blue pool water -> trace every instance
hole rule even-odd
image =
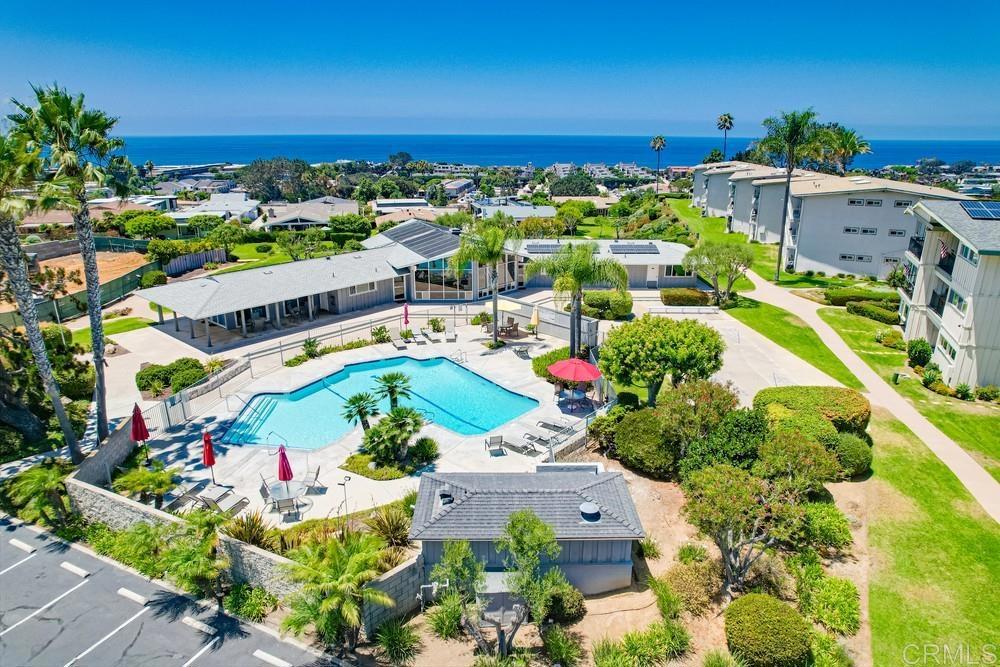
[[[410,376],[412,397],[399,403],[419,409],[435,423],[461,435],[474,435],[488,432],[536,407],[537,400],[507,390],[451,361],[441,357],[421,360],[403,356],[349,365],[340,371],[296,391],[285,394],[260,394],[252,397],[222,440],[232,444],[278,444],[284,442],[291,448],[318,449],[336,441],[355,428],[340,416],[346,399],[359,392],[375,392],[375,377],[397,370]],[[388,399],[379,404],[383,414],[389,410]]]

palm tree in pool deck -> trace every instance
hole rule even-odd
[[[722,113],[717,120],[717,128],[724,133],[723,157],[726,158],[727,154],[727,147],[728,131],[732,130],[734,122],[733,116],[728,113]]]
[[[666,145],[665,138],[661,135],[655,135],[650,142],[650,147],[656,154],[657,161],[656,174],[655,193],[658,194],[659,181],[660,175],[660,161],[661,153],[664,149]]]
[[[99,441],[107,437],[108,431],[101,290],[93,228],[87,201],[86,183],[114,184],[120,195],[125,193],[125,187],[110,178],[106,168],[116,151],[124,147],[124,140],[109,135],[118,121],[102,111],[85,107],[83,94],[75,96],[54,84],[50,87],[33,87],[36,107],[13,100],[18,112],[9,116],[16,132],[26,137],[33,146],[46,150],[45,166],[54,170],[53,184],[58,184],[70,206],[84,266],[95,375],[95,398],[97,406],[97,432]]]
[[[378,386],[376,391],[379,398],[388,398],[391,409],[395,409],[398,405],[399,398],[407,399],[411,398],[411,391],[410,378],[404,373],[396,371],[386,373],[375,379]]]
[[[370,393],[366,392],[360,392],[349,397],[345,403],[343,408],[342,417],[351,423],[360,422],[365,432],[370,428],[369,418],[375,417],[380,414],[376,397]]]
[[[840,173],[845,174],[852,161],[857,155],[871,153],[871,144],[854,130],[837,125],[833,125],[824,132],[824,147],[831,161],[836,164]]]
[[[555,254],[529,262],[525,268],[526,279],[543,272],[553,278],[553,290],[557,293],[569,294],[571,301],[570,356],[575,357],[579,348],[582,321],[580,315],[584,287],[588,285],[607,284],[619,292],[624,292],[628,286],[628,273],[624,266],[614,259],[609,258],[599,259],[594,256],[598,246],[594,243],[584,243],[578,244],[568,243]]]
[[[779,249],[774,281],[778,282],[784,258],[784,251],[790,194],[790,183],[794,171],[803,159],[821,156],[823,148],[824,131],[817,122],[817,114],[810,108],[802,111],[780,112],[778,116],[765,119],[762,124],[768,133],[760,143],[761,148],[767,152],[782,156],[785,163],[786,173],[786,182],[781,230],[779,240]]]
[[[63,433],[64,442],[75,464],[83,459],[73,428],[62,403],[60,390],[46,349],[23,251],[17,234],[17,220],[29,209],[32,202],[13,193],[19,190],[33,187],[41,169],[38,150],[28,150],[22,138],[6,133],[0,133],[0,268],[8,275],[8,281],[24,325],[25,331],[38,373]],[[37,438],[43,437],[45,433],[37,433]]]
[[[461,235],[459,249],[449,260],[449,268],[451,273],[460,280],[471,263],[486,267],[489,286],[492,293],[492,337],[494,348],[498,343],[498,321],[499,313],[498,289],[499,267],[505,260],[509,246],[519,238],[519,233],[516,227],[504,225],[498,216],[495,220],[480,220],[468,233]]]

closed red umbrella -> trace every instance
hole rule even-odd
[[[202,460],[203,464],[211,470],[213,484],[216,484],[214,473],[215,458],[212,440],[210,433],[207,431],[203,431],[203,447]]]
[[[141,411],[137,403],[135,403],[132,414],[131,425],[131,440],[136,443],[142,442],[144,447],[146,462],[149,463],[149,455],[148,446],[146,442],[149,438],[149,433]]]
[[[580,359],[573,358],[557,362],[549,366],[547,369],[549,373],[558,378],[574,382],[591,382],[602,376],[599,369],[594,365]]]
[[[409,318],[409,314],[408,303],[404,303],[403,310],[403,322],[404,326],[409,325],[410,321]]]
[[[293,480],[293,473],[284,445],[280,445],[278,452],[278,477],[279,481],[286,482]]]

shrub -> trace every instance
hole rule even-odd
[[[890,304],[897,304],[901,301],[898,293],[893,292],[873,290],[853,288],[827,288],[824,294],[827,301],[834,306],[846,306],[849,302],[864,301],[880,302]]]
[[[933,349],[927,340],[920,338],[909,340],[907,345],[908,363],[911,367],[921,366],[925,367],[930,361],[933,353]]]
[[[792,411],[779,404],[768,405],[768,417],[770,421],[772,435],[791,435],[817,443],[829,449],[834,449],[838,441],[838,431],[829,420],[817,413]]]
[[[211,271],[219,268],[219,264],[216,262],[205,262],[202,266],[203,269],[207,271]]]
[[[376,344],[387,343],[391,341],[391,336],[386,327],[381,325],[372,328],[371,333],[371,338]]]
[[[419,638],[414,630],[397,619],[393,619],[382,624],[376,633],[375,641],[379,654],[392,665],[405,665],[413,662],[419,652],[420,646]]]
[[[207,374],[202,367],[198,369],[183,369],[175,373],[171,377],[170,382],[172,391],[176,393],[191,386],[196,384],[205,378]]]
[[[1000,388],[996,385],[985,385],[987,386],[978,387],[975,392],[977,399],[984,401],[997,401],[1000,397]]]
[[[574,623],[582,619],[586,613],[586,607],[583,594],[576,588],[568,583],[560,583],[552,588],[548,594],[548,617],[557,623]]]
[[[955,388],[955,396],[960,399],[967,401],[972,399],[973,395],[971,387],[966,383],[959,383]]]
[[[597,445],[602,451],[608,451],[612,449],[614,444],[614,438],[618,424],[627,412],[625,408],[620,405],[615,405],[606,413],[598,416],[593,419],[588,427],[588,435]]]
[[[552,625],[542,633],[543,650],[551,662],[566,667],[575,667],[581,660],[583,656],[583,650],[580,644],[580,640],[566,632],[560,625]]]
[[[364,453],[356,453],[349,456],[340,467],[346,471],[354,473],[379,481],[385,481],[404,478],[407,474],[402,470],[394,465],[386,466],[377,466],[373,469],[368,466],[374,460],[372,455]]]
[[[864,439],[849,433],[843,433],[839,435],[835,451],[843,473],[845,477],[850,478],[865,474],[871,470],[872,456],[871,446]]]
[[[653,667],[666,664],[671,660],[683,654],[688,648],[690,644],[690,638],[687,632],[675,621],[666,619],[657,622],[642,631],[627,632],[622,638],[622,648],[636,667]]]
[[[661,551],[657,541],[653,537],[648,537],[638,541],[638,551],[641,558],[657,560],[661,555]]]
[[[745,667],[745,663],[722,649],[715,649],[705,654],[704,659],[702,663],[702,667]]]
[[[795,590],[800,610],[804,611],[810,608],[812,601],[813,594],[819,582],[826,576],[823,570],[818,553],[814,550],[807,548],[787,558],[786,563],[792,573],[795,580]]]
[[[144,289],[159,285],[163,285],[167,283],[167,276],[165,272],[158,270],[145,272],[140,278],[140,287]]]
[[[408,534],[410,529],[411,522],[410,518],[402,508],[394,505],[384,505],[375,508],[371,515],[365,519],[365,524],[371,532],[380,537],[390,546],[405,546],[409,544]]]
[[[854,667],[854,664],[844,648],[834,637],[823,631],[814,630],[811,637],[812,661],[812,667]]]
[[[710,294],[694,288],[662,288],[660,291],[660,298],[663,305],[682,306],[693,306],[708,305],[711,298]]]
[[[832,422],[837,431],[846,431],[863,432],[867,427],[871,414],[870,404],[866,398],[855,390],[844,388],[820,386],[792,386],[768,388],[760,391],[754,398],[754,407],[766,407],[775,403],[795,411],[816,412]]]
[[[262,622],[268,614],[277,607],[277,599],[263,588],[255,588],[245,583],[235,584],[223,600],[224,608],[231,613],[241,618],[254,622]]]
[[[924,373],[921,380],[924,387],[930,388],[932,385],[941,381],[941,371],[936,368],[932,368],[928,366],[924,369]]]
[[[634,667],[635,664],[625,651],[624,647],[620,642],[616,642],[606,638],[602,638],[594,642],[591,649],[594,667]]]
[[[205,372],[202,363],[196,359],[188,357],[182,357],[166,365],[152,364],[136,373],[135,379],[137,388],[141,391],[149,391],[153,382],[159,382],[161,386],[170,385],[173,375],[184,370],[199,370],[204,378]]]
[[[622,391],[617,394],[617,405],[627,410],[637,410],[640,405],[640,399],[636,393],[628,391]]]
[[[810,502],[802,505],[805,513],[804,532],[805,541],[812,547],[841,550],[851,545],[853,540],[848,519],[833,503],[815,502]]]
[[[668,583],[662,580],[651,576],[648,580],[648,584],[655,596],[658,609],[664,619],[673,619],[678,617],[683,607],[683,600],[673,590]]]
[[[478,313],[471,318],[470,323],[473,325],[478,325],[487,324],[492,321],[492,316],[488,311],[483,311]]]
[[[791,600],[795,598],[795,591],[794,580],[790,575],[781,557],[771,552],[765,552],[758,559],[754,561],[747,573],[746,582],[748,592],[765,593],[783,600]]]
[[[428,319],[428,324],[432,331],[438,333],[442,332],[446,329],[444,319],[439,317],[437,317]]]
[[[847,312],[886,324],[894,325],[899,323],[899,315],[897,311],[882,307],[883,302],[857,301],[852,301],[847,304],[846,308]]]
[[[267,243],[263,243],[255,246],[255,252],[262,254],[267,254],[271,253],[272,249],[272,245]]]
[[[73,369],[69,372],[65,372],[57,370],[56,375],[62,394],[73,400],[89,400],[92,398],[96,382],[95,369],[89,365],[80,370]]]
[[[28,234],[24,240],[25,244],[30,245],[37,244],[42,242],[42,238],[40,236],[33,234]]]
[[[432,462],[438,458],[439,454],[439,450],[437,442],[433,438],[427,437],[421,437],[409,448],[408,454],[411,464],[415,467],[422,467]]]
[[[708,553],[706,548],[701,545],[689,542],[682,545],[679,550],[676,558],[680,562],[685,564],[698,563],[708,560]]]
[[[663,426],[653,410],[648,408],[627,413],[618,425],[615,437],[615,453],[624,464],[634,469],[659,478],[666,478],[673,474],[677,461],[678,452],[673,445],[665,441]]]
[[[752,667],[801,667],[807,663],[810,653],[810,629],[808,624],[794,609],[777,599],[768,595],[754,593],[745,595],[734,601],[724,612],[726,637],[728,645],[733,654],[744,660]]]
[[[372,223],[366,218],[358,214],[351,213],[331,216],[329,220],[329,229],[336,233],[347,233],[364,237],[370,235],[372,228]]]
[[[25,444],[24,437],[17,431],[12,428],[0,424],[0,462],[5,462],[16,459],[23,452]]]
[[[670,586],[677,596],[681,599],[684,609],[694,615],[700,615],[708,609],[712,599],[721,588],[722,582],[719,562],[706,560],[700,562],[680,563],[671,567],[663,577],[663,581]]]
[[[435,606],[428,611],[428,624],[435,635],[443,639],[451,639],[459,636],[461,632],[462,601],[460,595],[455,592],[449,592],[440,598]]]
[[[901,333],[895,329],[888,328],[878,330],[875,335],[875,341],[882,345],[893,349],[906,350],[906,343],[903,338]]]
[[[750,470],[757,459],[759,450],[769,433],[769,426],[764,411],[756,409],[751,410],[741,409],[728,413],[708,437],[696,440],[690,444],[680,466],[681,477],[686,478],[693,472],[717,463],[728,464],[741,469]]]
[[[824,577],[819,581],[814,590],[807,613],[810,617],[830,630],[840,634],[851,635],[856,634],[860,627],[860,598],[859,593],[854,583],[847,579],[836,577]]]
[[[583,305],[590,309],[593,317],[606,320],[619,320],[624,319],[632,313],[633,303],[631,295],[627,292],[622,293],[612,290],[603,290],[599,291],[584,291]]]
[[[532,359],[532,369],[535,375],[551,383],[562,382],[550,374],[547,370],[548,366],[563,360],[569,359],[569,347],[557,348],[533,358]]]
[[[275,533],[271,529],[269,523],[264,518],[260,511],[244,513],[230,520],[222,530],[225,534],[237,540],[267,550],[273,551],[278,547]]]

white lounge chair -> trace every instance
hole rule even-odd
[[[407,349],[405,342],[401,339],[400,333],[398,329],[393,329],[389,331],[390,337],[390,342],[396,350],[403,350]]]
[[[498,435],[496,436],[488,436],[485,440],[485,448],[491,456],[498,454],[502,455],[506,453],[504,447],[505,443],[502,435]]]
[[[457,333],[454,327],[454,322],[446,324],[445,339],[446,342],[457,342]]]

